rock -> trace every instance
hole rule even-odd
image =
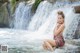
[[[0,7],[6,2],[8,2],[8,0],[0,0]]]
[[[55,3],[57,1],[55,0],[46,0],[51,3]]]
[[[80,0],[68,0],[66,1],[72,2],[76,2],[80,1]]]
[[[80,20],[79,20],[77,28],[74,35],[74,39],[79,39],[80,37]],[[80,19],[80,16],[79,17]]]
[[[56,1],[61,2],[76,2],[80,1],[80,0],[47,0],[48,2],[55,3]]]
[[[80,52],[79,49],[80,47],[78,46],[77,46],[70,44],[66,43],[63,47],[58,48],[53,52],[56,53],[77,53],[75,52],[79,53]],[[78,49],[78,47],[79,47],[79,48]]]
[[[7,5],[7,3],[4,3],[0,8],[0,27],[8,27],[9,25],[9,15],[6,7]]]
[[[2,3],[8,2],[8,0],[0,0],[1,4]]]
[[[37,8],[41,1],[42,3],[42,0],[41,0],[35,0],[34,4],[32,5],[32,9],[31,9],[34,14]]]
[[[75,13],[80,13],[80,6],[74,6],[74,9]]]
[[[65,41],[66,43],[78,46],[80,46],[80,39],[65,39]]]

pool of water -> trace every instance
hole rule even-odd
[[[39,34],[39,33],[35,31],[36,32],[32,32],[24,30],[17,30],[4,28],[2,29],[0,29],[0,45],[3,46],[7,46],[7,50],[8,52],[6,53],[54,53],[52,52],[57,53],[74,53],[78,52],[79,53],[79,46],[71,44],[66,43],[65,46],[64,46],[60,48],[56,48],[53,52],[49,51],[43,49],[42,44],[43,44],[43,40],[48,39],[52,39],[52,35],[51,37],[50,34]],[[2,53],[4,53],[3,51]],[[5,47],[5,49],[6,49],[6,48]],[[1,50],[2,50],[2,49],[1,48]]]

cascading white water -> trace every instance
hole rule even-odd
[[[27,4],[26,6],[25,2],[21,2],[20,4],[19,2],[19,5],[16,10],[15,12],[14,23],[14,28],[17,29],[27,29],[27,27],[32,15],[31,13],[31,9],[32,5]]]
[[[69,33],[71,39],[72,38],[73,33],[74,34],[73,30],[74,32],[78,23],[78,21],[80,18],[78,17],[77,16],[73,11],[73,10],[72,6],[75,4],[68,4],[68,3],[64,5],[64,3],[60,5],[58,5],[60,4],[56,2],[55,4],[52,4],[46,1],[42,1],[44,2],[41,2],[37,9],[37,10],[33,17],[31,17],[30,8],[31,10],[31,5],[25,5],[25,3],[21,2],[17,8],[15,14],[14,24],[14,28],[17,28],[14,30],[15,29],[0,29],[1,33],[0,31],[0,44],[8,45],[11,50],[8,51],[12,51],[9,53],[20,53],[18,52],[25,53],[33,53],[31,52],[38,53],[51,53],[48,51],[44,51],[42,50],[42,46],[43,40],[48,39],[53,39],[53,30],[55,26],[57,19],[57,13],[56,15],[57,11],[59,11],[60,10],[64,12],[65,16],[65,29],[64,33],[63,33],[65,37],[69,37],[65,35],[68,33]],[[68,44],[69,45],[62,47],[64,48],[57,49],[53,52],[56,53],[65,53],[69,52],[73,53],[75,50],[76,48],[77,50],[76,46],[75,46]],[[26,29],[26,28],[29,30],[15,30],[17,29]],[[21,48],[21,50],[17,49],[16,50],[17,51],[13,51],[16,49],[13,48]],[[69,31],[70,27],[72,27],[71,30],[70,29]],[[72,35],[70,35],[71,33]],[[75,23],[72,23],[73,22]]]
[[[52,4],[46,1],[42,2],[41,2],[37,10],[36,11],[35,15],[33,16],[30,23],[28,27],[28,30],[32,30],[33,31],[38,30],[39,27],[43,24],[44,24],[45,20],[49,17],[48,16],[50,13],[52,9]]]
[[[74,35],[78,25],[80,19],[77,14],[73,16],[73,20],[72,20],[71,24],[68,25],[64,32],[65,38],[68,39],[73,39],[74,37]]]
[[[43,33],[47,32],[45,33],[53,34],[53,32],[57,19],[57,11],[61,11],[60,10],[64,12],[65,16],[65,26],[67,27],[73,19],[74,18],[70,18],[70,13],[71,15],[73,12],[73,8],[65,8],[67,7],[64,8],[56,9],[51,12],[45,23],[45,24],[42,25],[39,29],[39,31],[42,31]],[[68,15],[69,17],[67,17]],[[68,10],[69,9],[71,10]],[[67,21],[68,21],[68,22],[67,23]],[[44,29],[46,30],[43,30]]]

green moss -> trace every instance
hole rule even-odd
[[[42,0],[35,0],[35,2],[32,7],[32,12],[35,12],[38,6]]]
[[[11,2],[11,9],[12,15],[14,13],[17,2],[18,1],[20,0],[11,0],[10,4]],[[42,0],[35,0],[35,2],[32,7],[32,12],[35,12],[38,6]],[[30,0],[25,0],[25,2],[29,1]]]
[[[16,2],[16,0],[11,0],[11,4],[14,5]]]
[[[11,0],[10,4],[11,2],[11,11],[13,14],[16,6],[16,0]]]
[[[9,19],[8,12],[6,7],[6,3],[4,3],[0,8],[0,24],[4,24],[8,25],[9,21],[8,23],[9,20],[8,17]]]

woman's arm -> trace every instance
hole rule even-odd
[[[64,25],[63,23],[57,30],[54,30],[54,35],[58,35],[62,32],[63,32],[65,26]]]

